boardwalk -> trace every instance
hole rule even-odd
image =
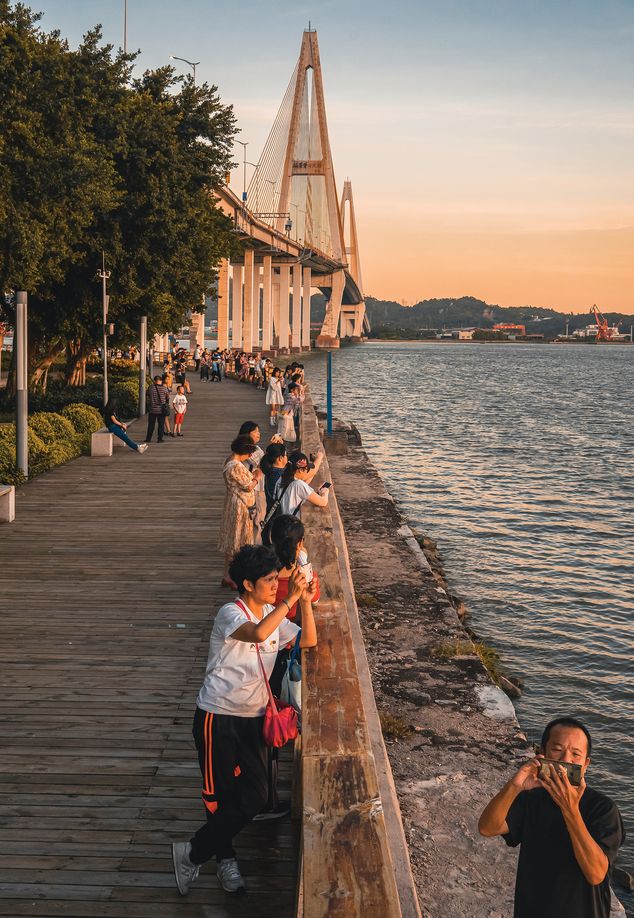
[[[143,457],[121,447],[111,459],[82,458],[33,480],[18,496],[16,522],[0,529],[0,916],[176,916],[228,918],[235,915],[283,918],[293,913],[298,832],[290,822],[255,824],[240,836],[238,852],[250,893],[234,900],[219,889],[212,864],[206,866],[189,897],[182,901],[174,888],[169,841],[188,837],[202,819],[198,769],[190,731],[195,698],[204,669],[211,616],[228,594],[219,587],[223,562],[215,550],[217,521],[222,507],[221,464],[241,420],[256,419],[269,439],[263,393],[235,383],[195,385],[184,429],[186,438],[151,445]],[[137,421],[130,435],[142,440],[145,425]]]

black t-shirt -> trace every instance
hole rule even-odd
[[[521,844],[516,882],[514,918],[609,918],[610,906],[609,876],[598,886],[592,886],[585,878],[576,860],[571,840],[560,809],[544,788],[521,792],[512,805],[507,817],[509,833],[503,837],[508,846],[514,847]],[[606,855],[611,866],[625,835],[622,820],[616,805],[604,794],[587,787],[580,801],[581,816],[590,834]]]

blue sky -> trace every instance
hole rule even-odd
[[[233,104],[252,160],[256,162],[296,62],[302,31],[310,22],[318,31],[334,160],[339,184],[348,175],[353,181],[367,293],[413,302],[424,296],[473,294],[501,304],[523,303],[581,310],[596,300],[606,309],[634,310],[634,2],[539,2],[392,2],[375,8],[354,0],[268,4],[251,0],[232,6],[186,0],[179,2],[128,0],[128,48],[142,48],[139,70],[168,63],[170,53],[201,62],[198,77],[218,85],[224,102]],[[101,21],[107,41],[122,44],[123,0],[47,0],[43,26],[60,29],[74,46],[86,29]]]

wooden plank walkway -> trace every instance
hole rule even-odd
[[[212,863],[204,868],[188,899],[181,899],[174,885],[169,842],[189,837],[203,818],[199,775],[191,728],[196,695],[203,675],[212,616],[230,594],[221,588],[222,560],[215,547],[224,494],[220,469],[241,421],[251,419],[261,424],[265,442],[270,437],[263,392],[232,382],[202,384],[191,374],[194,391],[184,427],[185,437],[151,445],[144,456],[119,447],[109,459],[81,458],[39,477],[18,492],[16,521],[0,530],[0,916],[135,916],[214,918],[290,916],[294,912],[299,829],[289,821],[253,824],[240,835],[238,853],[249,891],[246,897],[232,898],[219,888]],[[281,793],[289,795],[290,767],[282,772]],[[131,425],[131,437],[143,439],[145,421]]]

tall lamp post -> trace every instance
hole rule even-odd
[[[174,55],[170,55],[170,59],[174,60],[178,60],[187,64],[193,69],[193,82],[196,86],[196,67],[202,62],[193,62],[183,58]]]
[[[124,54],[127,54],[127,0],[124,0],[124,21],[123,44],[123,48]]]
[[[236,143],[237,143],[243,146],[243,187],[242,198],[243,204],[246,204],[247,199],[246,184],[246,172],[247,158],[246,160],[248,142],[243,142],[236,139]]]
[[[103,383],[103,401],[105,406],[108,401],[107,351],[107,337],[108,333],[107,318],[109,299],[107,292],[107,282],[111,275],[111,272],[105,270],[105,252],[102,252],[102,270],[97,272],[97,276],[102,282],[102,309],[103,331],[103,370],[104,374]]]
[[[28,299],[26,291],[16,291],[16,316],[14,332],[14,350],[16,358],[17,391],[16,396],[16,466],[28,479],[28,354],[27,331],[27,305]]]

